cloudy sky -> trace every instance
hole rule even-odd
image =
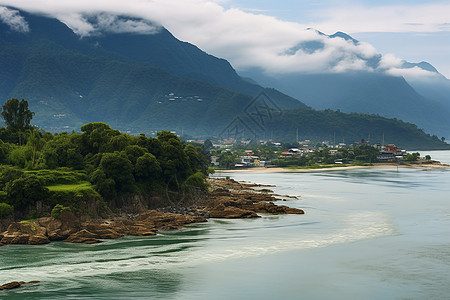
[[[434,65],[440,72],[450,78],[450,4],[448,0],[433,0],[427,1],[403,0],[390,1],[386,0],[317,0],[313,1],[299,0],[270,1],[266,0],[0,0],[0,5],[8,5],[34,12],[39,12],[58,17],[81,36],[93,34],[98,30],[123,31],[133,31],[152,34],[158,28],[147,22],[132,21],[124,22],[114,16],[121,14],[126,14],[152,21],[165,27],[179,39],[193,43],[211,54],[228,59],[239,70],[257,66],[268,73],[299,72],[337,72],[352,69],[366,69],[365,60],[379,53],[385,55],[382,66],[390,73],[402,75],[427,75],[415,70],[408,70],[409,74],[403,74],[399,67],[402,59],[414,62],[427,61]],[[313,54],[300,51],[287,56],[288,50],[307,40],[321,40],[326,44],[323,50]],[[315,31],[306,28],[313,28],[327,34],[342,31],[365,43],[354,45],[338,39],[326,40]],[[0,18],[7,21],[18,30],[26,30],[26,25],[10,11],[0,10]],[[91,16],[100,14],[93,25]],[[331,63],[337,60],[341,63]]]

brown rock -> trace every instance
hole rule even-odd
[[[47,235],[50,241],[58,241],[67,239],[70,235],[80,230],[81,226],[80,220],[71,212],[67,210],[63,210],[60,215],[59,220],[55,219],[51,217],[46,217],[38,219],[38,223],[42,226],[47,229]]]
[[[199,216],[195,216],[179,214],[163,212],[152,210],[140,214],[135,221],[135,225],[137,225],[151,229],[164,230],[178,229],[187,224],[202,222],[206,222],[206,218]]]
[[[212,218],[225,218],[229,219],[244,218],[255,218],[259,217],[256,213],[251,211],[242,209],[237,207],[229,206],[227,207],[222,204],[220,204],[212,209],[210,212],[209,216]]]
[[[19,281],[21,282],[13,281],[15,282],[10,282],[0,286],[0,290],[6,290],[18,288],[25,284],[36,284],[41,282],[39,281],[33,281],[27,282]]]
[[[43,235],[33,235],[32,237],[31,235],[28,241],[28,244],[33,245],[37,245],[46,244],[50,243],[50,241],[47,236]]]
[[[22,234],[18,232],[14,233],[13,237],[10,241],[10,244],[28,244],[28,239],[29,241],[30,235],[28,234]]]
[[[112,228],[113,226],[112,224],[108,224],[104,223],[105,224],[90,224],[85,227],[85,229],[94,234],[97,235],[97,238],[102,239],[114,239],[122,237],[125,234],[121,234],[116,231]]]
[[[12,233],[11,234],[7,232],[5,232],[5,234],[3,236],[2,240],[0,242],[5,245],[10,244],[12,244],[12,241],[16,238],[16,234]]]
[[[98,240],[98,235],[92,233],[85,229],[84,229],[70,235],[67,239],[64,240],[65,242],[78,243],[92,244],[101,242],[102,241]]]
[[[12,222],[8,227],[7,231],[2,234],[1,244],[42,244],[50,242],[46,237],[46,229],[35,222]]]
[[[268,202],[260,202],[262,203],[257,203],[253,204],[253,211],[261,213],[280,214],[304,214],[304,211],[300,209],[292,208],[286,206],[280,205],[275,205],[274,203]]]
[[[304,214],[305,212],[301,209],[294,208],[288,207],[286,207],[286,214]]]
[[[0,290],[6,290],[18,288],[25,282],[21,282],[13,281],[15,282],[10,282],[2,285],[0,286]]]
[[[151,236],[156,235],[156,230],[152,230],[146,227],[146,226],[135,225],[128,227],[128,233],[126,234],[133,236]]]
[[[221,187],[218,188],[214,190],[214,195],[217,196],[227,196],[231,195],[231,192],[227,189],[225,189]]]

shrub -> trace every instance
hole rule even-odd
[[[34,205],[38,201],[46,200],[49,196],[49,192],[47,188],[43,187],[41,182],[36,176],[32,175],[33,176],[25,176],[9,182],[6,185],[5,190],[7,194],[7,203],[13,205],[17,209],[25,208],[30,205]]]
[[[108,153],[104,154],[101,160],[100,164],[100,168],[105,174],[106,178],[114,180],[116,191],[126,191],[134,182],[134,178],[132,173],[133,167],[124,152],[117,152],[112,153]]]
[[[9,216],[13,213],[13,206],[10,205],[6,203],[0,203],[0,219],[3,219]]]
[[[59,219],[61,212],[65,210],[72,211],[72,208],[70,207],[66,207],[62,205],[58,204],[56,204],[52,210],[51,212],[51,216],[56,219]]]
[[[417,151],[416,153],[408,154],[407,155],[405,159],[407,161],[417,161],[420,156],[420,155]]]
[[[207,189],[207,184],[205,180],[205,176],[202,172],[198,172],[188,177],[184,183],[183,186],[184,189],[189,191],[190,190],[196,189],[204,191],[208,190]]]
[[[95,170],[93,173],[90,178],[91,182],[91,183],[95,185],[95,190],[103,196],[115,196],[116,194],[115,186],[115,182],[112,178],[107,178],[105,173],[100,169]]]
[[[23,171],[16,168],[10,167],[7,166],[2,169],[0,175],[0,189],[4,189],[4,188],[8,182],[13,181],[23,176],[24,174],[24,172]]]
[[[154,155],[149,153],[146,153],[140,157],[136,160],[135,171],[138,178],[146,179],[150,178],[154,180],[158,179],[161,177],[162,171],[161,167],[158,161]]]
[[[0,162],[4,162],[7,158],[11,149],[10,150],[11,146],[10,145],[5,143],[0,139]]]

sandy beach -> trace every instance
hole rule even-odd
[[[349,166],[337,167],[309,169],[293,169],[278,167],[255,167],[242,169],[224,170],[216,170],[216,174],[225,173],[293,173],[316,172],[323,172],[345,170],[353,169],[376,168],[422,168],[420,169],[426,168],[431,169],[450,168],[450,165],[433,163],[427,164],[413,164],[409,165],[393,164],[379,163],[381,164],[375,164],[372,166]]]

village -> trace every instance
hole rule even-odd
[[[300,167],[310,168],[355,165],[367,165],[379,163],[398,164],[405,164],[420,161],[431,161],[431,156],[420,157],[419,152],[409,153],[405,150],[393,144],[384,145],[378,144],[372,144],[364,139],[358,142],[348,145],[344,143],[330,143],[329,141],[315,142],[308,140],[298,142],[293,144],[268,141],[249,142],[251,141],[237,142],[231,139],[217,141],[215,144],[209,141],[196,141],[198,142],[209,143],[209,147],[211,162],[211,167],[219,169],[232,169],[262,167],[289,167],[293,168]]]

